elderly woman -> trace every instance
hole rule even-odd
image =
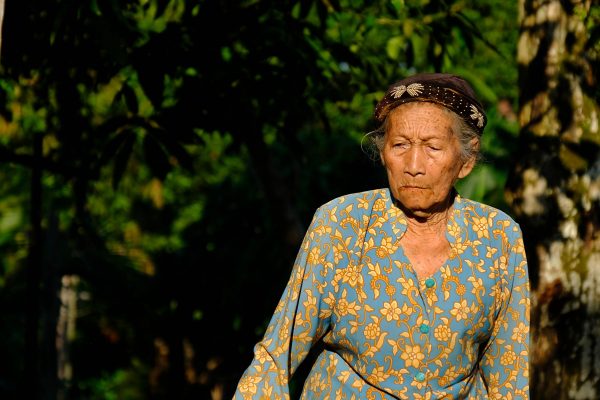
[[[256,345],[253,360],[238,384],[235,399],[289,399],[288,382],[315,342],[322,340],[323,346],[304,384],[302,399],[528,399],[529,291],[527,265],[520,228],[509,216],[494,208],[460,197],[453,188],[456,181],[468,175],[475,165],[486,117],[469,84],[458,76],[444,74],[418,74],[393,84],[376,107],[375,118],[383,124],[373,137],[388,175],[389,188],[348,195],[332,200],[318,209],[303,242],[290,279],[262,341]]]

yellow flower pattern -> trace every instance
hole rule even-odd
[[[418,278],[398,241],[407,228],[405,216],[392,199],[387,188],[339,197],[317,209],[297,257],[290,279],[262,341],[256,345],[253,361],[240,380],[234,399],[289,399],[288,382],[313,345],[321,339],[325,347],[318,356],[304,384],[301,399],[374,399],[529,399],[529,287],[527,265],[520,228],[509,216],[494,208],[456,196],[447,231],[447,237],[451,245],[450,257],[438,271],[426,278]]]

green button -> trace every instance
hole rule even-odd
[[[429,326],[425,324],[422,324],[419,329],[420,329],[421,332],[426,334],[427,333],[429,332]]]
[[[428,278],[427,280],[426,278],[425,284],[427,288],[433,288],[431,287],[435,286],[435,280],[432,278]]]
[[[423,382],[426,378],[425,374],[422,372],[420,372],[416,374],[415,379],[419,382]]]

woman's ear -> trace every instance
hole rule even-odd
[[[385,167],[384,148],[385,150],[386,137],[385,132],[382,136],[377,138],[377,147],[379,151],[380,160],[383,167],[384,166]]]
[[[475,165],[475,157],[471,157],[468,161],[464,163],[459,173],[458,178],[462,179],[469,175],[472,171]]]
[[[476,163],[476,155],[473,155],[464,163],[459,172],[458,178],[463,178],[469,175],[472,171]],[[479,138],[474,138],[470,141],[469,145],[473,150],[473,154],[478,154],[480,146]]]

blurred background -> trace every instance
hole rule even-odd
[[[372,117],[374,105],[391,83],[415,72],[438,71],[460,74],[472,83],[490,118],[483,140],[484,162],[458,187],[462,195],[501,208],[513,216],[524,230],[532,284],[532,397],[538,399],[600,399],[600,238],[600,167],[599,146],[600,6],[597,0],[445,0],[221,0],[2,0],[4,14],[0,60],[0,399],[230,399],[281,294],[302,237],[316,207],[336,196],[386,186],[384,171],[362,148],[364,135],[376,127]],[[309,359],[291,384],[297,397]]]

